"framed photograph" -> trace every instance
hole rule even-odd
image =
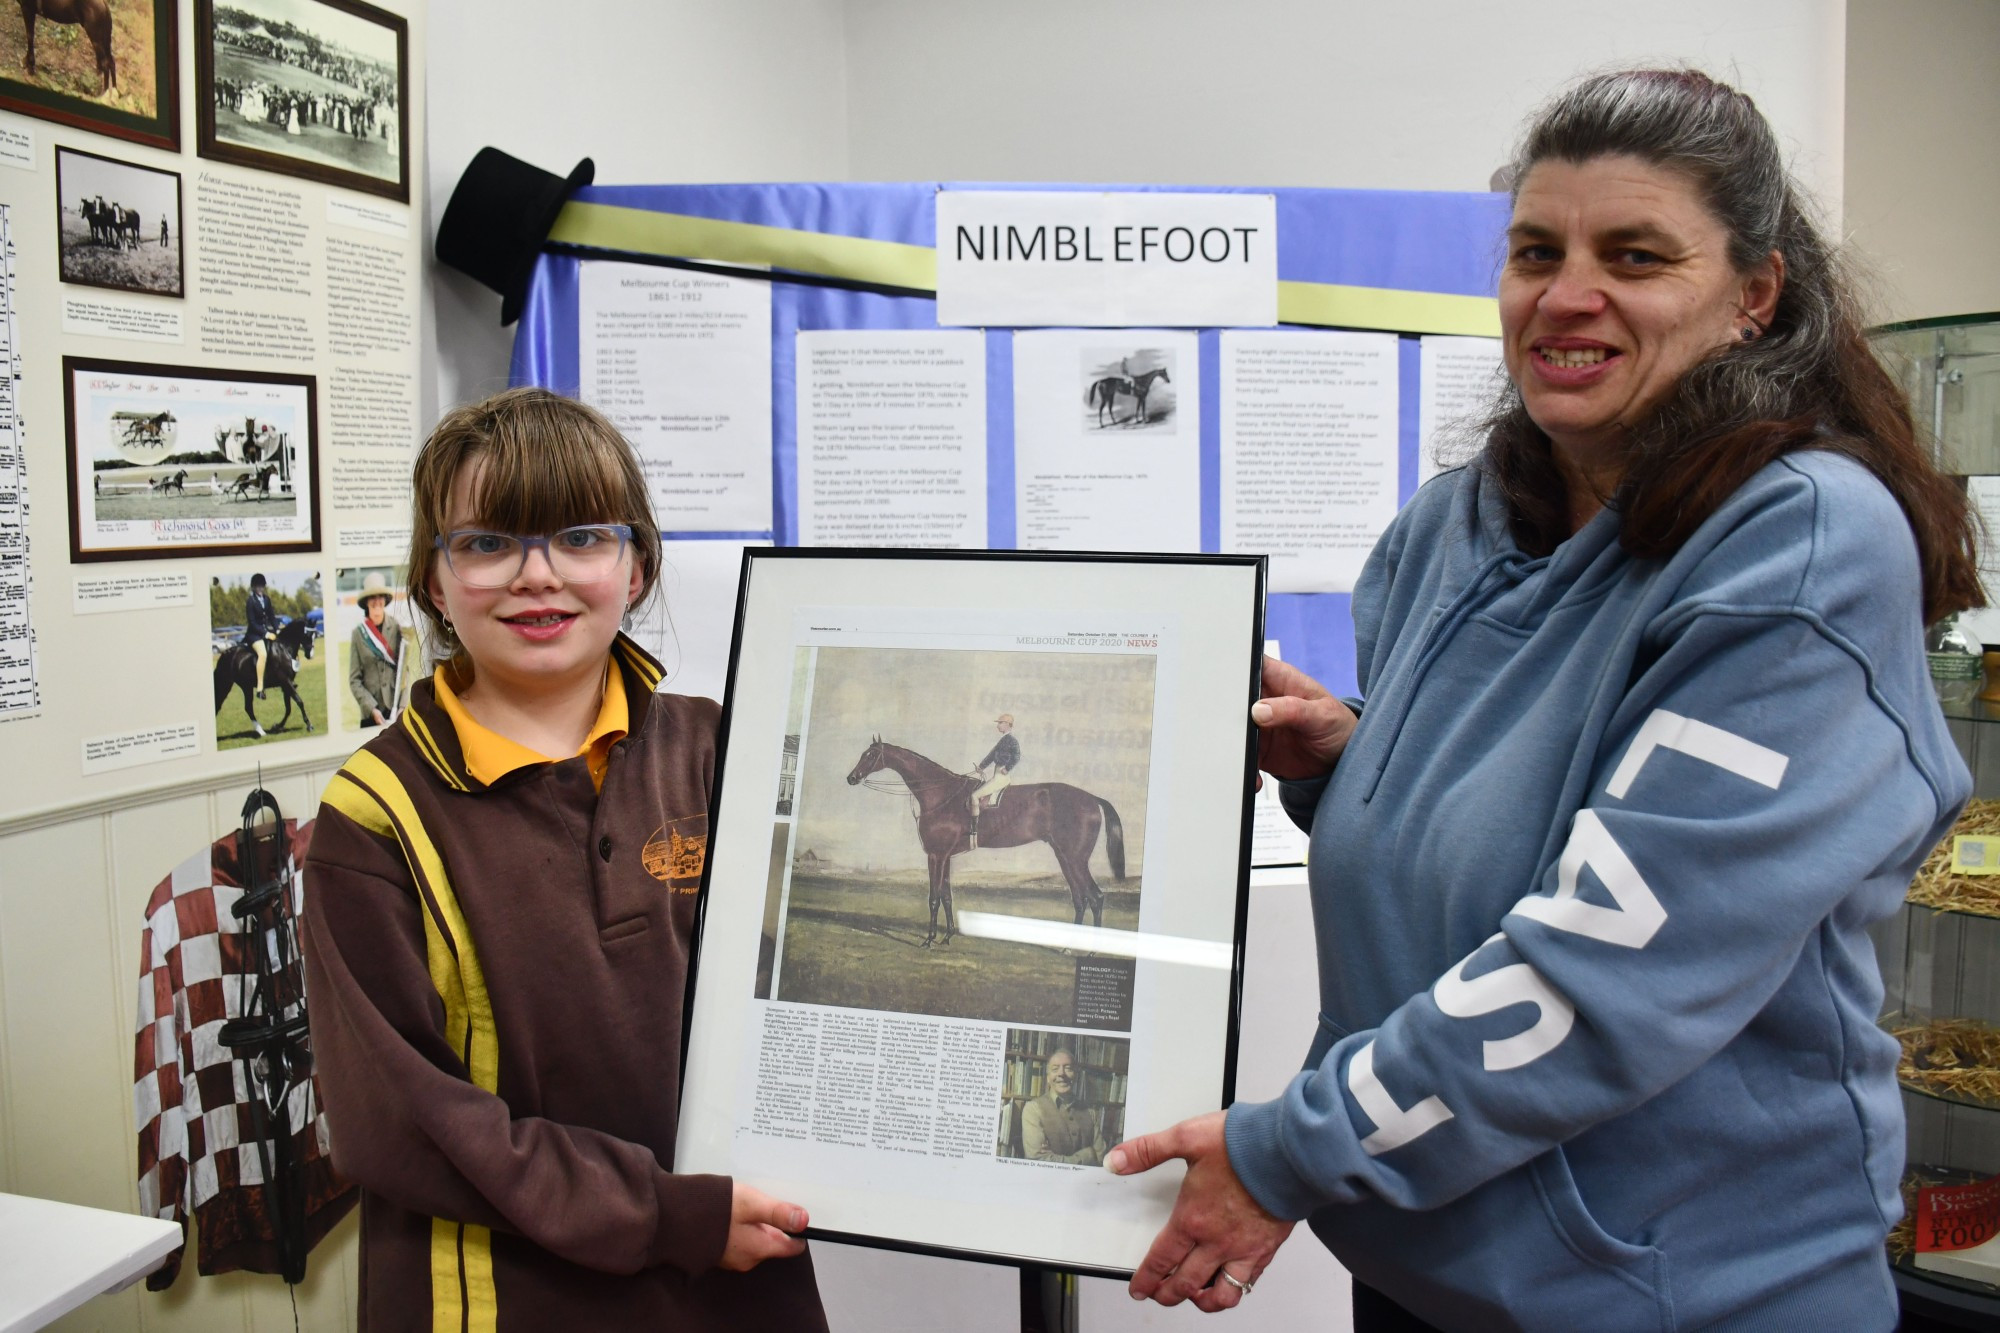
[[[181,178],[177,173],[145,167],[61,146],[56,149],[59,269],[62,282],[154,295],[185,297]]]
[[[178,0],[24,0],[0,14],[0,108],[138,143],[175,150],[180,147],[177,35]]]
[[[328,660],[335,675],[343,731],[365,730],[390,724],[406,703],[410,688],[422,674],[424,662],[402,565],[376,565],[338,568],[335,579],[335,594],[330,604]]]
[[[816,1234],[834,1240],[1113,1276],[1129,1275],[1168,1216],[1180,1179],[1172,1170],[1122,1180],[1102,1169],[1110,1146],[1231,1101],[1256,755],[1248,711],[1258,688],[1266,565],[1262,557],[775,549],[746,551],[710,816],[652,835],[669,889],[699,896],[676,1170],[726,1173],[808,1207]]]
[[[325,602],[319,570],[272,569],[247,572],[232,571],[212,576],[209,590],[211,667],[215,699],[215,738],[218,751],[291,740],[328,731],[326,655],[322,644]]]
[[[72,561],[83,562],[317,551],[320,540],[316,383],[311,376],[63,357]]]
[[[409,88],[407,20],[357,0],[195,0],[198,152],[207,158],[299,177],[409,202],[408,92]]]

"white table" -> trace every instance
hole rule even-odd
[[[150,1272],[181,1242],[181,1228],[174,1222],[22,1196],[0,1193],[0,1333],[22,1333],[39,1329],[97,1295],[119,1290]]]

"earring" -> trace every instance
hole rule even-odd
[[[1741,340],[1747,343],[1755,340],[1757,336],[1756,332],[1750,327],[1745,327],[1740,332]]]

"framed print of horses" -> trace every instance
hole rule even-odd
[[[63,282],[146,294],[185,297],[181,177],[176,173],[140,166],[58,145],[56,153],[59,271]]]
[[[176,150],[180,147],[177,0],[20,0],[0,16],[0,108],[138,143]]]
[[[410,202],[408,24],[404,18],[356,0],[195,0],[197,147],[201,156]]]
[[[1109,1145],[1229,1101],[1256,756],[1247,710],[1257,693],[1265,570],[1262,557],[775,549],[746,552],[710,814],[693,859],[702,865],[677,1170],[724,1172],[811,1204],[816,1233],[828,1238],[1110,1275],[1129,1273],[1169,1211],[1177,1180],[1114,1179],[1097,1169]],[[1033,1033],[1038,1058],[1020,1058],[1022,1032]]]
[[[310,376],[63,357],[71,554],[74,563],[316,551],[320,544],[316,381]]]

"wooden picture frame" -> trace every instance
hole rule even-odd
[[[127,141],[172,150],[181,147],[178,39],[179,0],[87,0],[79,7],[87,15],[104,14],[106,46],[100,51],[96,24],[90,19],[74,25],[39,19],[31,38],[27,28],[14,29],[24,7],[9,5],[0,15],[0,108]],[[124,91],[125,85],[143,70],[151,96],[136,99]],[[113,81],[103,83],[101,57],[107,49],[112,59]],[[31,43],[37,60],[35,74],[29,75],[25,66]]]
[[[147,295],[185,298],[186,287],[185,209],[181,174],[112,158],[65,145],[56,145],[55,154],[59,280],[64,283]],[[139,215],[132,261],[128,262],[122,238],[111,242],[112,254],[102,254],[97,222],[86,212],[72,209],[72,196],[112,191],[109,207],[122,211],[135,187],[149,197],[131,200],[146,205],[132,211]],[[157,242],[162,233],[148,224],[151,219],[167,217],[164,204],[156,197],[165,185],[148,185],[150,176],[171,181],[171,229],[167,236],[173,250],[171,271],[154,261],[167,244]],[[89,241],[77,233],[88,231]]]
[[[310,375],[169,365],[66,356],[62,360],[67,461],[70,556],[73,563],[317,552],[321,541],[316,379]]]
[[[357,0],[195,0],[195,27],[197,152],[202,157],[410,202],[409,48],[407,19]],[[393,46],[393,76],[380,73]]]

